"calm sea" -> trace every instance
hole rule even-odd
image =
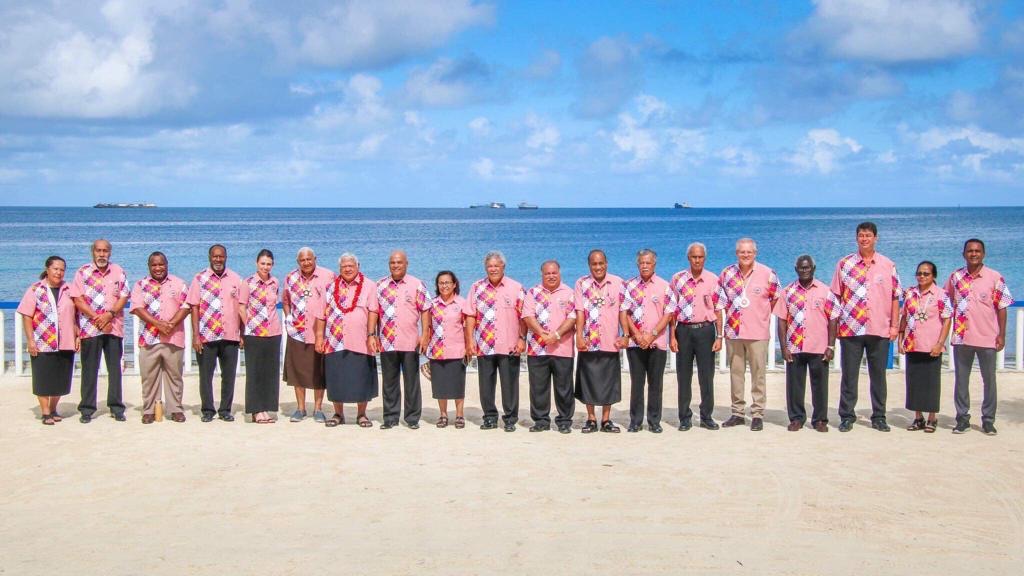
[[[70,271],[89,260],[89,244],[95,238],[105,237],[113,243],[113,260],[125,268],[132,282],[146,274],[146,256],[155,249],[167,253],[172,273],[187,280],[205,265],[208,246],[218,242],[228,246],[229,266],[245,277],[253,272],[255,255],[262,248],[270,248],[278,258],[274,274],[281,278],[293,267],[297,249],[307,244],[316,250],[321,264],[335,270],[338,256],[345,250],[357,254],[368,277],[386,276],[389,251],[401,248],[409,254],[410,272],[431,284],[436,271],[447,268],[456,272],[464,286],[483,275],[482,256],[489,250],[502,250],[508,261],[506,273],[528,286],[538,283],[540,263],[550,258],[560,261],[567,285],[586,272],[586,252],[595,247],[607,251],[611,271],[625,277],[635,275],[635,251],[648,246],[658,253],[658,273],[667,278],[685,266],[686,244],[697,240],[708,245],[708,268],[717,271],[734,261],[734,241],[747,235],[758,241],[759,260],[777,270],[784,284],[794,279],[793,262],[798,255],[809,252],[819,262],[818,277],[829,280],[836,260],[855,249],[855,226],[864,219],[877,222],[880,232],[878,249],[896,262],[905,282],[912,282],[914,266],[924,258],[935,261],[942,277],[962,264],[962,242],[969,237],[981,237],[988,245],[987,263],[1003,273],[1018,299],[1024,294],[1024,208],[916,208],[882,209],[821,208],[803,209],[538,209],[402,209],[162,208],[152,209],[36,208],[0,207],[0,301],[15,301],[38,275],[47,256],[57,254],[68,260]],[[14,322],[7,322],[8,339]]]

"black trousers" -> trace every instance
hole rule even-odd
[[[699,327],[685,324],[676,324],[676,336],[679,348],[676,354],[676,372],[678,387],[679,422],[691,422],[693,414],[690,405],[692,398],[692,382],[694,361],[696,361],[698,381],[701,399],[699,409],[701,421],[711,420],[714,407],[714,390],[715,354],[712,350],[717,335],[714,322],[708,322]]]
[[[858,398],[858,391],[861,359],[866,355],[870,385],[870,396],[872,408],[871,421],[882,421],[886,420],[886,400],[887,396],[886,369],[890,339],[878,336],[866,336],[840,337],[841,361],[841,377],[839,415],[842,420],[856,420],[855,410]]]
[[[793,362],[786,363],[786,392],[788,417],[790,421],[798,421],[802,424],[806,422],[805,396],[807,377],[810,373],[812,404],[812,425],[821,422],[828,422],[827,412],[828,408],[828,363],[824,362],[824,354],[802,353],[793,354]]]
[[[530,388],[530,412],[533,422],[542,426],[550,426],[550,414],[551,392],[553,387],[557,412],[556,425],[571,425],[575,409],[575,401],[573,387],[573,357],[537,356],[529,356],[528,361],[528,368]]]
[[[667,359],[667,352],[654,348],[644,349],[636,347],[630,347],[626,352],[629,365],[631,384],[630,413],[630,426],[641,425],[644,420],[645,383],[648,389],[648,396],[646,408],[647,421],[649,426],[660,425],[662,409],[663,381],[665,367]]]
[[[101,354],[104,358],[107,370],[107,407],[113,415],[124,414],[125,408],[122,398],[122,383],[121,362],[123,351],[123,338],[109,334],[104,334],[99,336],[82,339],[80,345],[81,373],[81,400],[77,410],[83,415],[93,416],[97,409],[98,372]]]
[[[496,421],[498,416],[495,400],[495,394],[498,378],[500,378],[503,414],[501,419],[506,423],[514,424],[518,421],[520,357],[517,355],[496,354],[478,357],[478,378],[481,406],[484,413],[484,419]]]
[[[203,344],[201,352],[196,354],[199,369],[201,408],[203,414],[213,415],[215,412],[224,415],[230,414],[232,410],[236,372],[239,352],[239,341],[219,340]],[[219,407],[215,410],[213,400],[213,373],[219,361],[221,376],[221,391]]]
[[[401,415],[400,407],[403,389],[400,385],[400,378],[404,384],[404,411],[406,424],[417,424],[420,420],[422,409],[422,397],[419,376],[419,353],[414,351],[387,351],[380,353],[380,361],[382,380],[383,412],[383,423],[397,424]]]

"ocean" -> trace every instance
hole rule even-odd
[[[1013,293],[1021,299],[1024,288],[1024,207],[972,208],[834,208],[554,209],[384,208],[376,209],[198,208],[98,209],[87,207],[1,207],[0,218],[0,301],[16,301],[37,277],[48,255],[59,254],[68,261],[69,273],[90,259],[90,241],[106,237],[113,245],[112,260],[124,267],[132,283],[145,275],[147,255],[156,249],[167,253],[171,273],[188,280],[207,264],[207,247],[216,242],[228,248],[228,266],[244,277],[254,272],[256,252],[267,247],[276,255],[275,275],[281,278],[294,267],[297,249],[308,245],[316,251],[320,264],[335,271],[341,252],[356,253],[364,273],[374,279],[386,276],[389,253],[396,248],[408,252],[410,273],[433,285],[434,274],[445,268],[456,272],[464,288],[483,275],[483,255],[490,250],[502,250],[507,260],[506,274],[528,287],[540,281],[540,265],[547,259],[559,260],[566,285],[587,272],[586,257],[592,247],[606,250],[611,272],[627,278],[636,274],[635,253],[649,247],[658,253],[657,273],[667,279],[686,266],[685,249],[690,242],[703,242],[708,248],[707,268],[716,272],[734,261],[735,240],[750,236],[758,243],[758,260],[776,270],[784,284],[795,279],[794,262],[798,254],[809,253],[818,261],[818,277],[827,283],[839,258],[855,250],[855,228],[860,221],[871,220],[879,226],[878,251],[895,260],[904,283],[912,283],[915,265],[926,258],[936,262],[942,279],[962,263],[962,244],[966,238],[977,237],[987,242],[987,264],[1003,273]],[[13,322],[7,321],[5,340],[10,343]]]

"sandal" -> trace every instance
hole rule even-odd
[[[611,420],[605,420],[601,426],[601,432],[610,433],[620,433],[620,428],[614,424]]]
[[[924,426],[924,433],[934,433],[937,428],[937,421],[933,420],[929,420]]]
[[[325,425],[327,427],[335,427],[344,424],[344,418],[342,415],[335,413],[330,419],[326,420]]]
[[[465,426],[465,420],[463,416],[457,416],[455,419],[455,425],[454,423],[455,428],[460,429],[464,428]]]
[[[46,414],[42,415],[42,424],[45,425],[54,425],[55,421],[52,415],[53,414]]]
[[[441,416],[438,420],[436,424],[437,428],[443,428],[447,427],[448,423],[448,418],[445,416]]]
[[[926,427],[925,420],[922,418],[916,418],[907,429],[909,431],[913,431],[924,430]]]
[[[590,433],[597,432],[599,429],[597,423],[597,421],[592,419],[588,419],[583,427],[581,431],[585,434]]]
[[[50,415],[54,422],[61,422],[63,419],[58,413],[54,412],[50,414]]]
[[[371,428],[373,425],[369,418],[365,414],[357,416],[357,424],[362,428]]]

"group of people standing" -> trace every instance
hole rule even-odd
[[[155,251],[148,258],[149,274],[130,288],[123,269],[110,261],[111,244],[103,239],[92,243],[92,261],[77,270],[70,285],[64,281],[66,262],[58,256],[48,258],[39,281],[29,287],[19,305],[43,424],[59,422],[57,399],[70,392],[75,353],[82,355],[80,422],[89,423],[95,414],[99,363],[104,356],[108,374],[107,406],[115,420],[125,421],[121,376],[124,307],[141,320],[138,337],[144,424],[154,423],[160,397],[172,421],[184,422],[182,369],[185,319],[190,318],[199,374],[202,421],[231,420],[238,351],[245,350],[245,411],[255,423],[272,423],[279,406],[281,344],[284,335],[284,380],[293,388],[297,407],[289,419],[295,423],[308,417],[306,391],[313,390],[312,420],[333,428],[345,422],[345,403],[356,404],[356,424],[373,427],[365,409],[383,388],[383,427],[419,427],[422,411],[420,373],[427,374],[440,411],[436,426],[448,427],[448,401],[454,401],[454,428],[465,427],[466,364],[476,357],[483,429],[515,430],[518,422],[520,361],[526,353],[532,433],[551,429],[551,395],[555,395],[555,428],[570,433],[577,399],[587,406],[583,433],[621,431],[611,419],[611,407],[621,400],[620,350],[625,350],[631,387],[628,432],[661,432],[663,378],[669,352],[676,354],[680,431],[693,427],[692,383],[695,364],[700,395],[699,427],[713,430],[715,354],[724,348],[730,372],[731,414],[721,427],[747,425],[746,376],[750,375],[750,430],[763,430],[770,317],[774,313],[786,371],[788,429],[796,432],[807,424],[805,393],[809,375],[812,401],[811,428],[828,432],[828,370],[838,338],[841,353],[840,432],[854,428],[861,361],[867,357],[872,428],[886,432],[886,365],[891,341],[907,356],[907,409],[916,413],[909,429],[935,432],[940,396],[941,357],[952,334],[957,434],[970,429],[969,376],[977,357],[983,381],[982,430],[995,435],[995,354],[1005,346],[1006,309],[1013,301],[1002,275],[984,265],[985,243],[973,238],[964,243],[964,264],[940,288],[935,264],[925,260],[916,268],[917,285],[903,291],[894,263],[876,251],[878,227],[867,221],[856,228],[857,251],[839,260],[829,286],[815,278],[815,259],[805,254],[795,259],[796,280],[783,288],[775,271],[756,261],[757,245],[750,237],[736,241],[736,262],[717,275],[705,269],[706,247],[697,241],[687,246],[688,267],[666,280],[656,274],[657,254],[648,248],[637,252],[637,275],[627,280],[609,273],[606,253],[593,249],[588,255],[589,272],[570,287],[562,282],[559,262],[550,259],[540,266],[540,283],[528,289],[505,275],[505,257],[495,250],[484,257],[485,277],[473,283],[463,298],[457,274],[446,269],[435,276],[432,297],[425,283],[409,274],[407,254],[398,250],[389,255],[389,275],[375,282],[364,275],[354,253],[340,255],[337,274],[319,265],[313,249],[301,248],[281,287],[273,274],[274,256],[268,249],[258,252],[255,273],[244,279],[227,267],[227,248],[217,243],[208,250],[209,265],[188,284],[168,272],[167,256]],[[220,403],[214,404],[213,376],[220,366]],[[330,418],[323,409],[324,396],[334,407]],[[496,407],[500,384],[502,412]]]

